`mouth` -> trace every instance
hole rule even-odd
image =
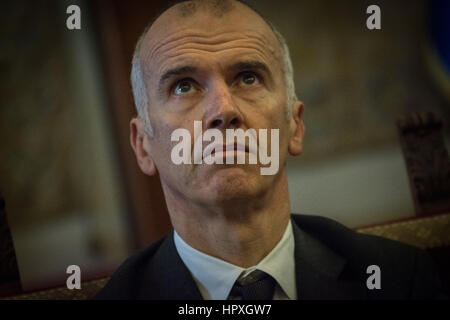
[[[203,155],[203,159],[214,156],[217,157],[223,156],[225,158],[232,157],[236,157],[238,154],[243,153],[252,153],[251,147],[250,149],[248,145],[237,143],[235,142],[234,144],[230,144],[226,145],[222,144],[218,144],[208,145],[205,149]]]
[[[236,143],[233,145],[224,145],[222,146],[222,150],[218,150],[224,153],[232,151],[243,151],[247,153],[249,153],[249,147],[245,145],[239,145]],[[214,147],[209,155],[213,155],[216,153],[216,149],[221,149],[219,148]]]

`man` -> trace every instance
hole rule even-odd
[[[302,143],[305,130],[303,122],[304,105],[296,98],[288,49],[281,35],[256,12],[240,1],[194,1],[179,2],[162,13],[145,32],[138,43],[133,61],[132,76],[133,91],[139,116],[131,121],[131,143],[140,167],[146,175],[159,174],[174,231],[161,240],[131,257],[118,269],[104,289],[97,295],[97,299],[384,299],[435,298],[438,283],[429,260],[422,251],[385,239],[358,234],[329,219],[310,216],[290,215],[287,176],[285,168],[287,155],[299,155],[302,151]],[[262,175],[263,164],[173,163],[173,151],[175,144],[172,133],[181,128],[195,137],[194,121],[201,121],[203,131],[214,129],[224,133],[228,129],[277,130],[280,169],[274,174]],[[367,268],[374,265],[380,268],[381,282],[373,291],[367,287]],[[225,141],[215,153],[224,158],[235,158],[239,151],[233,142],[231,151],[225,149]],[[262,147],[264,139],[259,138],[258,148]],[[251,153],[246,144],[247,161]],[[274,151],[271,139],[267,146]],[[208,143],[200,141],[203,147]]]

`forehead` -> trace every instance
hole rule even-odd
[[[169,9],[158,18],[144,37],[140,53],[142,66],[153,74],[159,73],[166,63],[173,63],[183,57],[195,57],[197,53],[208,54],[232,54],[233,52],[252,55],[263,60],[267,63],[273,63],[273,59],[279,61],[281,56],[278,41],[268,24],[254,11],[242,4],[235,2],[230,10],[221,14],[199,7],[195,12],[183,13],[177,5]]]

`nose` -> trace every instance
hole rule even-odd
[[[243,118],[241,113],[235,102],[228,86],[224,83],[216,85],[214,88],[211,88],[207,102],[207,106],[205,112],[205,122],[206,129],[214,129],[224,130],[230,128],[238,128],[242,126]]]

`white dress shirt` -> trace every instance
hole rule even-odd
[[[235,282],[239,277],[243,277],[256,269],[263,271],[272,276],[277,281],[274,294],[274,300],[296,300],[297,296],[294,250],[295,243],[293,234],[291,221],[289,221],[283,237],[270,253],[261,261],[255,266],[248,268],[242,268],[201,252],[188,245],[174,230],[174,239],[176,248],[182,260],[187,267],[194,279],[198,287],[200,292],[205,300],[226,300]]]

